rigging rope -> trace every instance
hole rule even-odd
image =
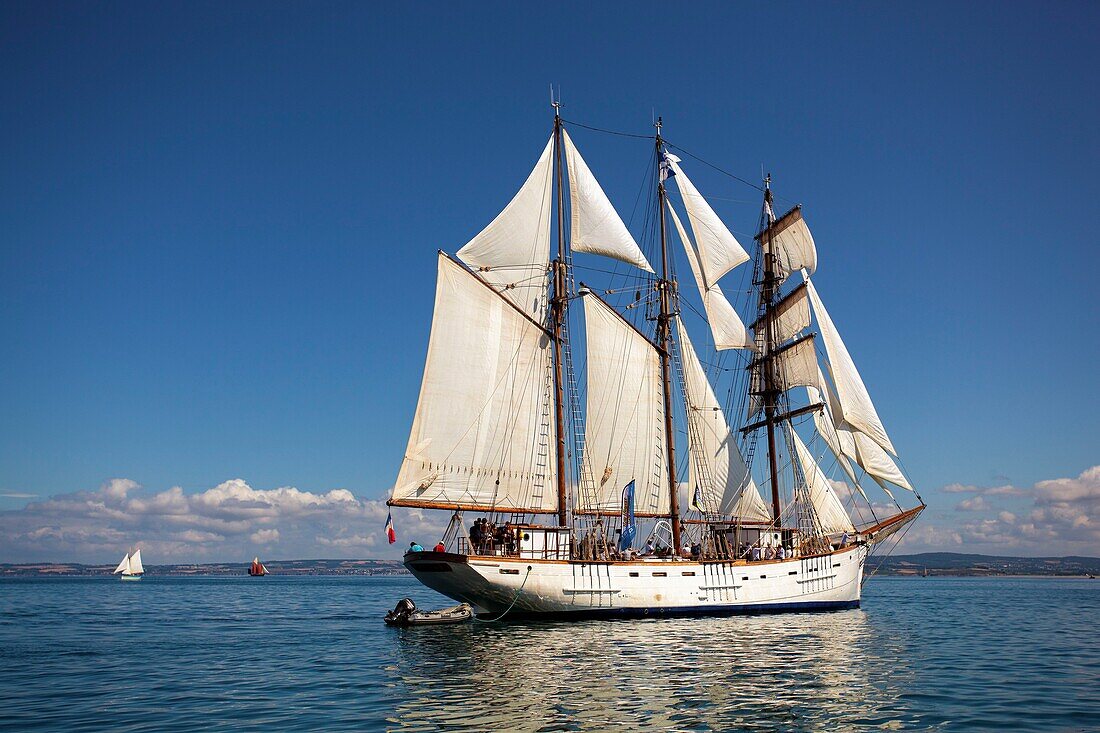
[[[474,620],[483,623],[493,623],[501,620],[511,611],[518,599],[529,577],[532,570],[532,565],[527,565],[527,572],[511,603],[505,611],[501,615],[494,619],[489,619],[485,620],[478,618],[476,614],[472,615]]]
[[[562,118],[562,122],[567,124],[602,133],[625,137],[655,140],[656,136],[651,134],[640,134],[617,131],[592,126],[569,120]]]
[[[915,523],[911,519],[891,548],[887,551],[886,555],[882,557],[870,575],[865,575],[861,583],[861,587],[878,573],[881,569],[885,562],[893,553],[904,539],[905,536]],[[868,553],[868,560],[873,552],[873,544]]]
[[[663,142],[669,147],[674,149],[719,172],[758,191],[763,192],[764,188],[732,173],[702,158],[679,146],[672,143],[663,137]],[[654,140],[657,136],[650,134],[642,134],[617,131],[593,126],[562,118],[562,122],[585,129],[611,135],[630,138]],[[791,199],[773,194],[774,198],[794,203]]]

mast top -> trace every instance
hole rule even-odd
[[[553,84],[550,84],[550,95],[551,105],[554,110],[555,119],[560,118],[560,108],[563,106],[560,100],[560,85],[556,96],[555,98]]]

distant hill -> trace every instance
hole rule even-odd
[[[1100,575],[1100,558],[1075,556],[1030,558],[959,553],[937,552],[884,557],[872,556],[868,564],[868,572],[876,571],[884,575],[937,575],[963,576],[1016,575],[1070,576]]]

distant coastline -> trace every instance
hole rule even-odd
[[[955,553],[924,553],[871,558],[866,572],[884,576],[973,577],[1001,576],[1032,577],[1077,577],[1100,576],[1100,558],[1076,556],[1034,558]],[[399,576],[408,574],[399,561],[366,559],[359,560],[312,559],[308,560],[264,560],[272,576]],[[115,565],[94,565],[75,563],[0,563],[0,578],[15,577],[93,577],[110,575]],[[219,577],[247,575],[249,561],[232,563],[202,563],[146,565],[147,574],[151,576],[180,577]]]

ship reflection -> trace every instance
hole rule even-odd
[[[902,642],[880,636],[860,609],[834,613],[640,621],[472,623],[456,627],[416,628],[399,632],[398,657],[389,671],[405,693],[390,722],[392,730],[596,730],[653,728],[679,730],[814,730],[853,727],[903,727],[915,718],[903,698],[907,675]]]

